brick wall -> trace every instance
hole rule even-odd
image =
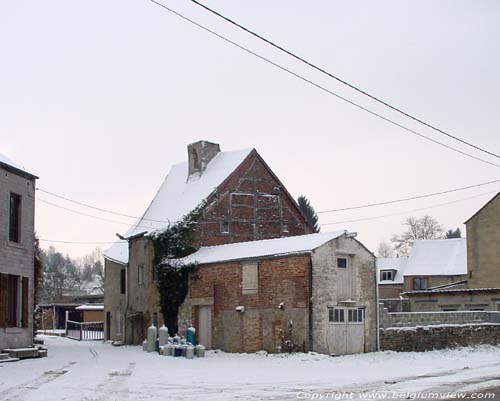
[[[190,281],[189,294],[180,312],[179,323],[182,332],[191,323],[197,326],[197,308],[202,305],[212,305],[212,347],[231,352],[251,352],[263,349],[275,353],[281,342],[280,332],[287,333],[288,323],[293,322],[293,340],[307,348],[308,331],[309,289],[309,275],[310,257],[306,255],[259,260],[258,265],[258,290],[256,294],[242,295],[242,267],[240,262],[232,262],[199,266],[198,279]],[[245,306],[245,313],[240,313],[234,309],[238,306]],[[279,308],[281,301],[285,306],[283,310]]]
[[[0,167],[0,273],[17,275],[29,278],[28,328],[8,328],[0,327],[0,352],[3,348],[14,347],[24,347],[32,344],[33,322],[33,292],[34,260],[34,213],[35,191],[35,180],[26,178]],[[11,191],[21,196],[21,214],[20,243],[9,242],[9,209]]]

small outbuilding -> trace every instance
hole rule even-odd
[[[356,238],[356,234],[345,231],[338,231],[291,237],[204,247],[180,261],[184,263],[198,263],[197,274],[190,279],[188,295],[180,311],[179,324],[181,330],[192,324],[197,327],[198,341],[208,348],[216,348],[231,352],[252,352],[265,349],[270,352],[289,351],[315,351],[320,353],[340,355],[374,351],[377,346],[377,292],[375,258]]]

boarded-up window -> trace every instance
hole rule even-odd
[[[258,265],[255,261],[254,263],[244,263],[242,266],[242,295],[252,294],[256,294],[258,290]]]
[[[19,320],[19,276],[12,275],[8,275],[7,300],[7,327],[17,327]]]

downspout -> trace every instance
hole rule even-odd
[[[309,331],[308,335],[309,345],[309,351],[313,351],[313,335],[312,331],[313,317],[313,306],[312,308],[313,296],[312,292],[313,290],[313,286],[312,282],[313,278],[313,265],[312,258],[313,254],[311,253],[310,257],[309,266],[309,317],[308,321]]]
[[[375,276],[376,298],[376,331],[377,329],[376,338],[376,343],[377,351],[380,351],[380,315],[379,296],[378,275],[376,265],[376,258],[375,260]]]

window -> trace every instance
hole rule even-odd
[[[225,234],[229,233],[229,222],[225,221],[223,222],[221,222],[220,229],[221,233],[227,233]]]
[[[19,287],[19,276],[12,275],[8,275],[7,282],[7,323],[8,327],[18,327],[20,318],[19,313],[20,306]]]
[[[428,282],[427,278],[414,278],[413,281],[413,289],[416,290],[424,290],[428,288]]]
[[[258,263],[246,263],[242,265],[242,295],[256,294],[258,290]]]
[[[137,283],[139,284],[143,284],[144,282],[144,267],[143,265],[139,265],[137,271]]]
[[[9,223],[9,240],[13,242],[20,243],[20,228],[21,206],[21,196],[14,193],[10,193]]]
[[[345,257],[338,257],[337,260],[337,268],[347,268],[348,266],[348,259]]]
[[[157,266],[153,265],[152,268],[152,282],[157,282],[158,280],[158,270]]]
[[[120,294],[125,294],[126,292],[126,271],[125,269],[121,269],[120,274]]]
[[[395,275],[393,270],[382,270],[380,273],[380,280],[383,281],[394,281],[394,279]]]
[[[363,310],[362,308],[358,308],[356,309],[349,309],[348,312],[348,321],[357,323],[359,322],[363,322]]]
[[[336,323],[338,323],[345,322],[345,318],[344,309],[342,308],[329,308],[328,313],[329,311],[329,322]]]
[[[289,233],[289,228],[288,224],[284,223],[283,224],[283,233]]]

